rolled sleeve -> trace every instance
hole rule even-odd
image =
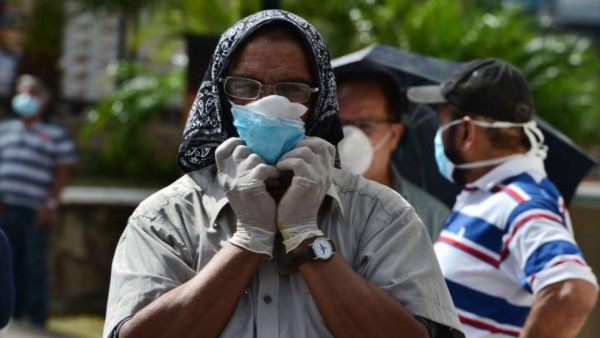
[[[460,329],[460,324],[437,260],[428,234],[424,226],[412,207],[405,207],[388,216],[380,221],[374,220],[365,234],[360,253],[357,271],[360,275],[374,283],[397,299],[415,315],[420,316],[441,324]]]
[[[596,278],[587,264],[580,249],[569,231],[563,224],[544,218],[534,218],[522,226],[516,233],[509,246],[510,252],[520,269],[516,270],[513,278],[519,281],[521,286],[534,294],[548,285],[571,279],[579,279],[587,281],[597,287],[597,282]]]
[[[115,327],[125,319],[131,316],[166,292],[177,287],[192,278],[196,273],[191,264],[189,254],[175,232],[167,231],[170,227],[158,218],[148,218],[140,216],[131,218],[117,246],[112,266],[110,286],[103,337],[110,337]]]

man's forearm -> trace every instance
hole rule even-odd
[[[64,187],[65,186],[69,176],[69,166],[65,164],[58,164],[55,170],[54,179],[50,192],[50,198],[58,201],[61,192]]]
[[[333,335],[337,337],[428,337],[428,333],[425,327],[398,301],[375,285],[367,281],[355,273],[342,257],[336,254],[327,262],[315,261],[302,264],[299,269],[320,311]]]
[[[594,307],[597,299],[597,290],[594,285],[586,281],[573,279],[547,286],[536,295],[534,303],[528,316],[520,338],[544,338],[548,337],[557,338],[575,337],[581,329],[585,322],[589,314]]]
[[[217,337],[227,323],[231,315],[235,310],[240,298],[256,272],[264,256],[240,248],[228,243],[210,261],[193,279],[163,295],[133,316],[121,329],[120,337]]]

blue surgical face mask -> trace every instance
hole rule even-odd
[[[17,95],[13,97],[12,102],[12,107],[14,111],[18,116],[23,117],[30,117],[36,115],[38,111],[40,103],[39,104],[39,99],[32,95],[27,93],[23,93]]]
[[[451,182],[455,182],[452,176],[454,171],[454,163],[446,156],[445,151],[444,145],[442,139],[442,135],[444,128],[440,127],[437,131],[434,138],[434,144],[435,158],[438,169],[441,175],[447,179]]]
[[[253,152],[259,156],[268,164],[275,165],[282,155],[294,148],[304,137],[305,133],[304,122],[298,119],[282,117],[273,117],[267,116],[256,108],[252,108],[232,103],[232,112],[234,119],[234,124],[240,137]],[[288,107],[282,106],[282,111]]]
[[[447,129],[462,122],[462,120],[455,120],[438,128],[434,140],[434,144],[435,158],[440,174],[451,182],[454,182],[453,175],[455,168],[464,169],[468,169],[484,167],[503,163],[521,155],[521,154],[510,155],[492,159],[460,164],[456,165],[446,156],[444,146],[442,139],[442,133]],[[544,140],[544,136],[534,120],[523,123],[517,123],[501,121],[488,122],[484,121],[475,120],[473,121],[478,127],[489,128],[507,128],[522,127],[529,140],[531,147],[527,154],[545,159],[547,152],[547,146],[543,145]]]

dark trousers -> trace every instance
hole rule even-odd
[[[13,255],[13,267],[15,286],[15,299],[14,318],[28,316],[32,324],[39,326],[44,326],[48,315],[48,292],[47,269],[47,248],[49,231],[47,227],[39,230],[35,229],[35,223],[37,211],[30,208],[8,205],[4,205],[0,215],[0,226],[6,234],[12,246]]]

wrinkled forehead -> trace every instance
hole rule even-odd
[[[243,20],[239,22],[235,25],[222,36],[215,53],[214,71],[213,78],[217,78],[223,76],[227,71],[233,62],[248,44],[257,40],[263,38],[273,41],[286,41],[297,43],[305,52],[310,64],[312,78],[317,82],[320,78],[319,71],[323,66],[318,63],[318,59],[315,56],[315,43],[320,37],[312,25],[297,16],[297,20],[302,21],[305,25],[300,25],[287,17],[276,17],[249,25]]]

